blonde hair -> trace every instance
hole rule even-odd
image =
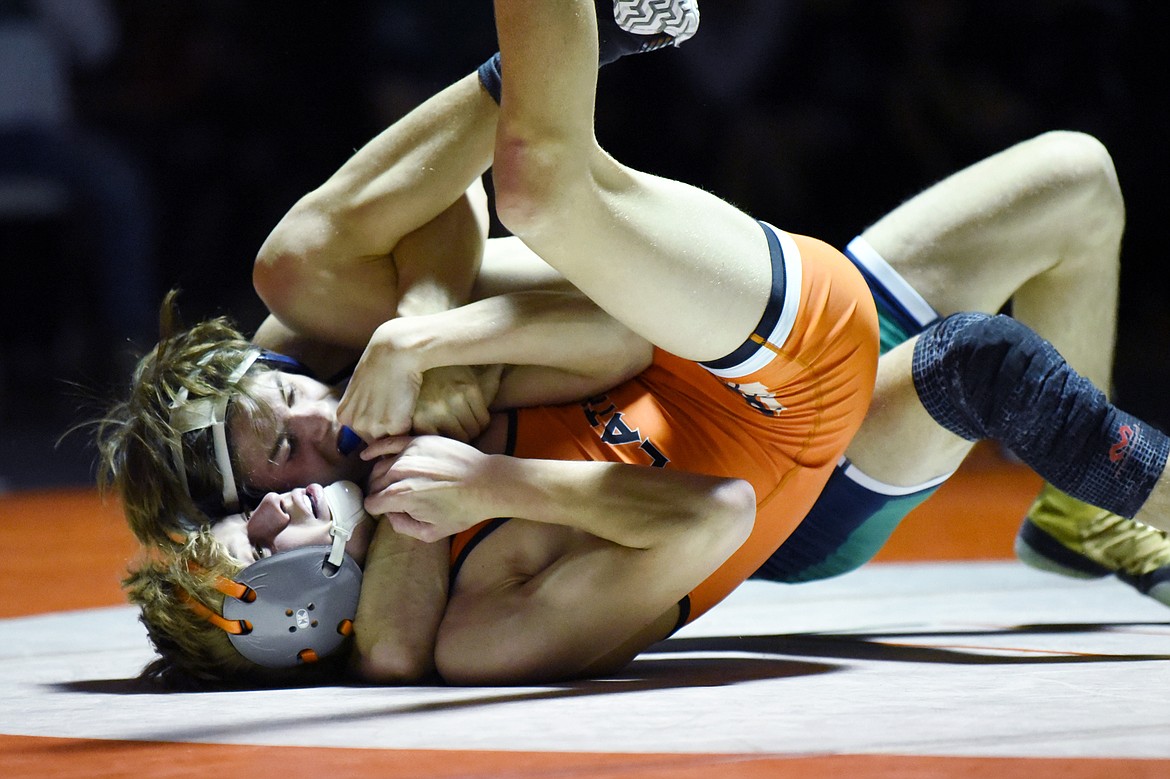
[[[228,401],[227,412],[230,417],[233,403],[245,408],[256,426],[270,419],[270,411],[250,390],[255,376],[272,368],[256,362],[242,378],[234,375],[245,357],[257,349],[227,317],[210,319],[183,330],[176,303],[178,290],[170,291],[160,307],[160,342],[136,365],[126,399],[114,403],[103,417],[93,423],[99,456],[98,482],[102,492],[116,491],[131,530],[143,546],[142,555],[122,583],[130,601],[140,609],[140,618],[159,657],[144,670],[144,676],[174,687],[195,688],[233,684],[258,684],[331,678],[339,671],[345,656],[290,670],[270,670],[245,659],[234,647],[227,632],[208,617],[207,611],[222,617],[225,595],[216,587],[221,579],[237,577],[245,565],[230,556],[209,532],[213,517],[224,516],[222,477],[214,455],[212,432],[206,427],[185,433],[174,423],[175,409],[195,400]],[[232,471],[239,474],[239,462],[232,462]]]
[[[144,675],[173,687],[196,688],[252,676],[263,677],[266,670],[245,659],[231,644],[228,633],[213,624],[192,608],[189,601],[193,600],[222,615],[224,595],[215,588],[216,576],[235,577],[243,566],[225,554],[207,531],[201,531],[176,549],[167,550],[153,556],[145,555],[122,582],[129,600],[140,609],[140,620],[147,630],[148,636],[160,657],[146,668]]]
[[[126,518],[135,536],[144,544],[168,545],[174,532],[185,533],[207,523],[209,517],[227,513],[222,503],[222,478],[215,462],[211,432],[207,428],[184,433],[172,422],[174,407],[195,399],[228,400],[246,398],[250,409],[263,414],[264,406],[256,401],[249,389],[253,377],[270,368],[256,363],[238,384],[230,379],[244,356],[257,348],[225,317],[210,319],[183,330],[176,306],[177,289],[166,295],[160,311],[160,342],[136,365],[126,398],[112,405],[105,415],[93,423],[99,456],[98,483],[103,492],[115,491],[120,498]],[[176,463],[175,450],[182,452],[182,465]],[[190,491],[184,487],[184,474]]]
[[[269,686],[293,682],[299,685],[336,680],[344,672],[346,660],[344,652],[316,663],[288,669],[268,669],[247,659],[236,650],[227,632],[208,618],[203,608],[222,618],[225,597],[218,585],[219,579],[235,579],[246,566],[230,556],[206,528],[167,549],[144,555],[130,571],[123,583],[130,601],[140,609],[140,618],[159,657],[143,669],[143,677],[175,689],[220,689],[231,686]]]

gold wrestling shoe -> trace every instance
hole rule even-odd
[[[1102,578],[1111,574],[1164,604],[1170,606],[1170,540],[1165,532],[1084,503],[1045,483],[1040,494],[1029,510],[1015,541],[1015,553],[1021,561],[1033,568],[1076,578]]]

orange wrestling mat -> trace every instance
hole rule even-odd
[[[1039,481],[1025,470],[982,448],[950,484],[904,523],[876,564],[835,580],[797,587],[749,582],[706,617],[654,648],[616,679],[527,688],[349,687],[177,694],[155,690],[135,677],[153,653],[131,609],[123,605],[118,582],[135,549],[116,506],[103,506],[91,490],[0,495],[0,652],[6,672],[0,676],[0,777],[201,777],[242,774],[251,777],[566,777],[570,778],[827,777],[1151,777],[1170,777],[1170,708],[1163,703],[1170,672],[1170,611],[1113,580],[1078,582],[1031,571],[1010,560],[1014,531]]]

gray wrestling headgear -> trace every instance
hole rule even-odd
[[[234,581],[247,587],[249,592],[245,599],[224,597],[223,617],[251,628],[241,633],[228,633],[231,644],[248,660],[269,668],[287,668],[324,658],[338,650],[351,633],[362,579],[362,572],[352,557],[344,554],[340,567],[329,564],[329,546],[313,546],[280,553],[261,560],[247,567]]]
[[[362,571],[352,557],[345,553],[345,546],[357,525],[368,517],[362,505],[362,492],[353,482],[338,482],[325,488],[325,500],[330,505],[332,546],[311,546],[278,553],[247,566],[233,579],[220,581],[216,586],[224,595],[222,618],[202,604],[186,599],[189,604],[210,621],[226,631],[235,649],[248,660],[268,668],[290,668],[324,659],[341,648],[352,631],[362,580]]]

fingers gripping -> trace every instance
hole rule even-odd
[[[384,462],[379,463],[371,477],[366,506],[371,513],[407,515],[393,524],[398,531],[425,541],[433,541],[459,532],[486,518],[489,510],[483,469],[487,456],[472,447],[444,437],[424,436],[412,439],[403,437],[375,442],[362,456],[386,455]]]

